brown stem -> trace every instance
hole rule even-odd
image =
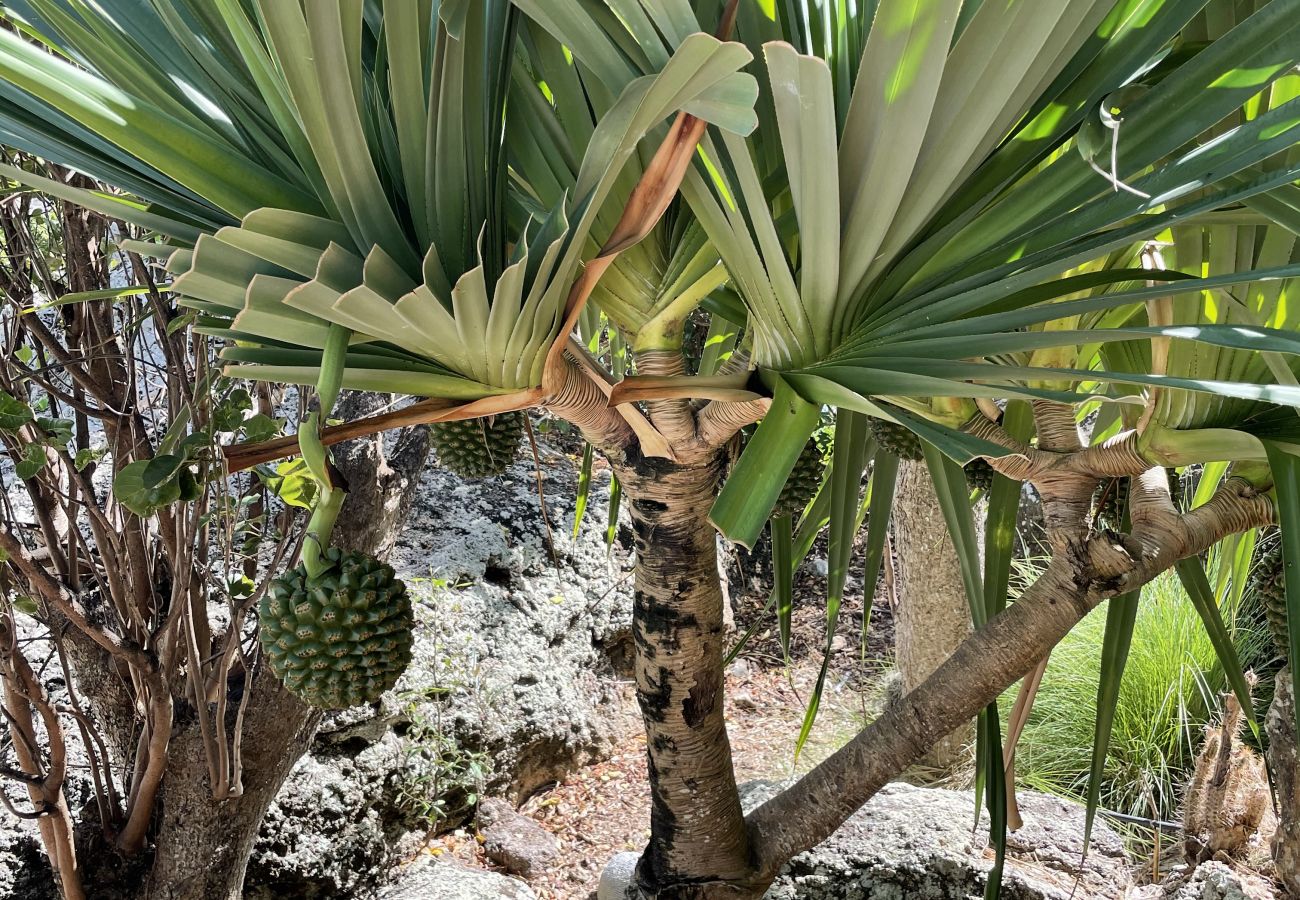
[[[746,822],[761,879],[769,882],[789,858],[822,842],[883,785],[926,752],[932,743],[963,723],[1029,671],[1084,616],[1109,596],[1135,589],[1183,558],[1201,552],[1227,535],[1272,521],[1275,512],[1270,501],[1241,479],[1229,479],[1206,505],[1183,516],[1135,527],[1130,546],[1117,546],[1108,536],[1095,536],[1056,556],[1044,574],[1011,606],[971,636],[932,676],[789,789],[751,813]]]
[[[39,565],[31,559],[25,547],[8,530],[0,530],[0,547],[7,556],[7,561],[19,571],[33,591],[60,611],[73,624],[87,636],[113,656],[143,671],[155,669],[153,661],[143,649],[103,627],[91,624],[82,605]]]
[[[608,406],[606,394],[596,382],[581,370],[578,363],[566,358],[550,393],[542,402],[543,409],[579,427],[586,441],[602,450],[612,462],[619,462],[638,441],[628,420]]]
[[[29,798],[37,811],[44,813],[37,821],[41,839],[64,900],[84,900],[85,894],[77,864],[71,816],[64,790],[67,761],[66,747],[62,726],[42,684],[24,656],[15,648],[15,634],[8,616],[0,616],[0,647],[5,648],[0,680],[3,684],[3,705],[13,738],[14,753],[20,767],[30,778],[26,779]],[[36,754],[32,707],[37,708],[44,726],[49,765],[44,766]]]
[[[714,452],[698,454],[683,465],[648,459],[633,467],[621,467],[620,478],[629,497],[637,547],[633,631],[635,644],[637,693],[646,731],[652,797],[651,838],[636,870],[639,887],[646,896],[687,898],[751,893],[744,885],[753,873],[723,713],[723,601],[717,573],[716,539],[706,517],[723,467],[723,455]]]

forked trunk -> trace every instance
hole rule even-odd
[[[753,870],[723,714],[723,604],[717,569],[715,533],[707,518],[724,463],[721,453],[711,452],[675,464],[645,458],[620,474],[630,502],[636,541],[634,624],[637,692],[646,730],[652,805],[650,840],[638,867],[636,879],[642,896],[660,898],[742,897],[755,895],[747,888]]]
[[[143,900],[238,900],[242,897],[245,872],[264,814],[294,765],[308,748],[321,716],[282,688],[269,670],[259,667],[254,677],[253,694],[248,705],[242,753],[242,795],[222,802],[212,798],[198,721],[190,719],[180,725],[170,747],[167,772],[160,798],[156,846]]]

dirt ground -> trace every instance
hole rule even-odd
[[[862,640],[863,607],[860,582],[849,584],[859,592],[846,598],[833,639],[834,651],[815,727],[796,762],[794,752],[808,697],[816,682],[826,641],[823,583],[811,565],[797,581],[789,666],[782,657],[774,612],[765,610],[764,579],[743,561],[733,567],[732,586],[737,638],[757,619],[759,626],[726,673],[726,713],[738,780],[781,779],[803,772],[835,750],[875,714],[892,644],[892,615],[888,602],[880,596],[873,605],[871,627],[865,647]],[[545,900],[586,900],[593,897],[604,865],[617,852],[642,849],[648,836],[650,808],[643,733],[631,728],[604,762],[579,770],[563,782],[530,798],[520,810],[558,837],[561,859],[544,875],[529,882]],[[424,852],[490,870],[497,869],[483,854],[476,832],[470,826],[433,839]],[[623,685],[629,708],[635,708],[631,681]]]

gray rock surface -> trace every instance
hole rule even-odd
[[[329,715],[310,755],[299,763],[270,810],[249,864],[249,899],[371,896],[394,864],[416,851],[430,828],[465,819],[476,793],[499,794],[517,802],[584,764],[602,757],[622,730],[636,724],[610,661],[630,644],[631,582],[626,555],[602,542],[608,477],[594,479],[588,517],[576,540],[570,540],[576,471],[568,458],[544,455],[547,506],[557,558],[548,555],[531,461],[517,463],[502,477],[468,484],[433,466],[424,475],[407,525],[391,559],[417,599],[417,634],[413,665],[395,689],[377,704]]]
[[[398,874],[391,886],[380,895],[382,900],[536,900],[536,894],[524,883],[508,876],[464,867],[451,863],[436,862],[427,856]]]
[[[767,895],[775,900],[960,900],[983,894],[985,877],[992,864],[992,852],[986,855],[982,837],[987,834],[987,818],[982,819],[981,832],[971,833],[972,795],[968,792],[922,788],[896,782],[885,787],[826,842],[790,862]],[[1084,896],[1096,900],[1122,900],[1131,883],[1128,864],[1120,837],[1101,823],[1094,827],[1091,852],[1081,865],[1084,810],[1079,805],[1041,794],[1017,793],[1025,826],[1008,836],[1008,860],[1002,891],[1003,900],[1068,900]],[[779,785],[757,781],[745,786],[743,797],[747,808],[755,807],[773,794]]]
[[[986,817],[981,832],[972,835],[971,794],[895,783],[886,786],[823,844],[795,858],[782,871],[766,896],[772,900],[962,900],[983,895],[985,879],[993,861],[979,836],[988,834]],[[1084,818],[1082,806],[1044,795],[1021,791],[1018,795],[1025,826],[1008,838],[1008,861],[1002,889],[1003,900],[1124,900],[1132,883],[1121,838],[1100,822],[1094,827],[1092,849],[1086,861],[1080,864]],[[603,874],[598,900],[622,900],[638,855],[626,853],[615,856]],[[749,811],[779,791],[780,783],[757,781],[742,786],[742,800]]]
[[[485,798],[479,805],[477,814],[482,845],[486,856],[512,874],[527,878],[542,874],[554,862],[559,852],[559,844],[556,837],[532,819],[517,812],[509,802],[499,798]]]
[[[1185,870],[1174,871],[1161,885],[1149,885],[1136,889],[1132,895],[1132,900],[1274,900],[1283,896],[1269,883],[1260,877],[1236,872],[1226,865],[1215,860],[1202,864],[1190,873]]]

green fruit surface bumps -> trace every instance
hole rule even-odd
[[[1127,508],[1130,485],[1129,477],[1102,480],[1093,498],[1095,521],[1098,527],[1117,531],[1121,529],[1125,512]]]
[[[887,452],[901,459],[916,461],[922,459],[923,455],[920,441],[913,432],[901,425],[873,417],[868,419],[868,425],[878,445]]]
[[[524,433],[523,413],[513,412],[483,418],[452,422],[436,423],[431,426],[431,440],[439,462],[445,468],[462,478],[482,478],[502,474],[516,458]]]
[[[259,640],[272,671],[292,693],[313,706],[337,710],[374,701],[396,683],[411,661],[413,614],[405,583],[398,579],[391,567],[363,554],[329,548],[321,555],[322,570],[313,578],[301,564],[273,580],[260,605]]]
[[[822,450],[815,437],[809,439],[800,454],[779,496],[772,515],[797,517],[802,514],[820,486],[825,465]]]
[[[1287,615],[1282,548],[1280,541],[1275,540],[1265,547],[1257,548],[1247,589],[1260,601],[1276,646],[1285,656],[1289,648],[1287,629]]]

